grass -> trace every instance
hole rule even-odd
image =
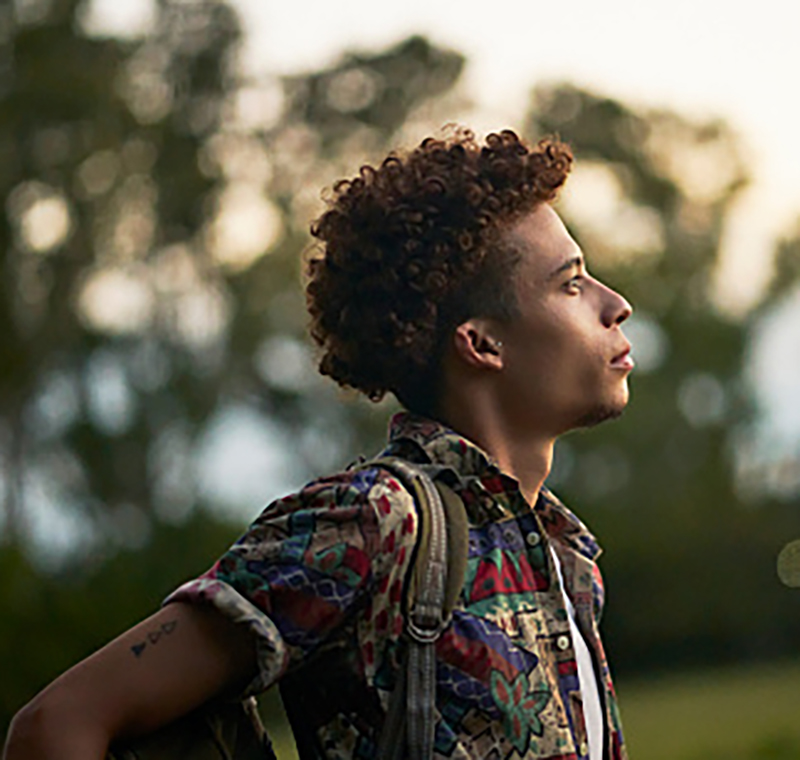
[[[618,689],[623,721],[631,760],[798,760],[800,756],[800,662],[785,663],[678,674],[620,684]]]
[[[800,760],[800,662],[787,663],[673,674],[619,683],[618,689],[630,760]],[[281,709],[274,689],[260,699],[279,760],[297,760],[290,730],[284,718],[273,718]]]
[[[273,744],[273,748],[279,760],[299,760],[292,733],[277,688],[273,687],[258,697],[259,709],[269,736]]]

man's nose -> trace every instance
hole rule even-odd
[[[632,312],[632,307],[628,301],[621,294],[610,288],[604,285],[606,300],[603,316],[603,323],[608,327],[621,324],[631,316]]]

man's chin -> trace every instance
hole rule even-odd
[[[627,403],[613,405],[599,405],[593,409],[589,410],[588,412],[578,419],[574,426],[576,428],[586,428],[595,426],[609,420],[615,419],[621,416]]]

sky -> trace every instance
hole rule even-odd
[[[753,173],[753,183],[740,200],[726,233],[723,266],[719,280],[719,300],[724,307],[739,314],[754,300],[770,272],[771,253],[777,239],[789,233],[800,216],[800,98],[796,97],[800,67],[800,3],[766,0],[756,4],[714,0],[672,0],[668,3],[637,0],[567,0],[559,4],[528,0],[498,4],[420,0],[386,3],[369,0],[296,0],[290,3],[236,0],[248,28],[242,63],[253,74],[307,71],[332,63],[346,49],[379,50],[417,32],[468,56],[464,87],[477,103],[473,125],[479,132],[516,124],[526,112],[530,88],[538,82],[564,80],[645,106],[672,108],[694,118],[724,117],[742,137],[745,158]],[[777,445],[800,439],[800,407],[795,389],[800,387],[800,299],[794,299],[758,334],[764,337],[753,353],[755,365],[750,375],[756,384]]]
[[[440,45],[452,47],[469,58],[463,86],[477,104],[470,126],[481,132],[515,125],[526,111],[529,89],[538,82],[564,80],[642,105],[673,108],[693,118],[723,116],[740,132],[754,182],[739,203],[727,231],[724,266],[719,279],[721,304],[732,312],[741,312],[754,300],[770,271],[770,255],[775,239],[789,232],[800,215],[800,145],[795,134],[800,117],[800,99],[795,97],[797,73],[800,69],[800,4],[777,0],[765,0],[757,5],[716,0],[676,0],[647,3],[640,0],[571,0],[558,5],[532,0],[519,0],[497,5],[420,0],[386,3],[369,0],[295,0],[289,3],[266,0],[231,0],[241,13],[246,33],[241,65],[253,76],[296,73],[323,67],[336,60],[346,49],[380,50],[412,34],[424,34]],[[152,3],[147,0],[91,0],[89,14],[95,27],[129,35],[152,21]]]
[[[724,117],[740,135],[754,182],[740,200],[726,232],[723,267],[719,281],[720,302],[732,312],[741,312],[753,301],[770,272],[770,254],[777,238],[790,232],[800,215],[800,98],[796,97],[800,57],[800,4],[774,0],[746,4],[720,0],[672,0],[668,3],[637,0],[566,0],[559,4],[522,0],[494,4],[413,0],[392,3],[373,0],[292,0],[230,0],[241,11],[246,35],[240,65],[253,77],[309,71],[331,64],[346,50],[379,51],[413,34],[424,34],[436,44],[463,52],[469,60],[462,87],[477,104],[469,125],[479,132],[517,125],[527,109],[529,91],[536,83],[564,80],[638,105],[672,108],[691,118]],[[800,298],[790,298],[759,329],[749,375],[760,396],[775,445],[800,445],[800,405],[795,388],[800,387]],[[145,29],[152,20],[152,3],[147,0],[91,0],[88,24],[97,30],[126,35]]]
[[[468,56],[465,87],[477,102],[475,119],[477,130],[501,128],[520,120],[526,109],[529,89],[539,81],[565,80],[644,105],[672,107],[692,117],[725,116],[741,134],[755,180],[730,227],[726,249],[728,269],[722,280],[722,300],[734,310],[750,302],[769,272],[769,254],[774,238],[789,231],[800,212],[800,147],[796,135],[800,114],[800,99],[795,97],[800,61],[800,5],[782,0],[766,0],[757,5],[716,0],[677,0],[647,3],[640,0],[574,0],[557,5],[527,0],[496,5],[409,0],[398,3],[380,3],[369,0],[297,0],[291,3],[236,0],[249,29],[243,60],[249,71],[287,73],[318,68],[336,59],[345,48],[379,50],[413,33],[425,34],[438,44],[452,47]]]

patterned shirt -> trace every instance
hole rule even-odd
[[[435,755],[441,758],[578,760],[589,756],[573,640],[550,545],[560,561],[565,588],[594,661],[606,720],[606,758],[625,760],[615,695],[597,626],[603,603],[603,582],[595,561],[600,551],[588,529],[545,487],[531,509],[514,479],[504,474],[479,447],[438,423],[402,412],[392,419],[387,453],[427,464],[453,487],[465,503],[470,526],[466,577],[450,623],[436,645],[437,673]],[[300,491],[271,503],[229,551],[205,575],[180,587],[166,601],[206,601],[255,634],[259,671],[246,693],[257,694],[279,680],[301,757],[372,758],[401,657],[404,620],[401,604],[416,537],[417,517],[412,497],[386,469],[368,466],[315,480]]]

